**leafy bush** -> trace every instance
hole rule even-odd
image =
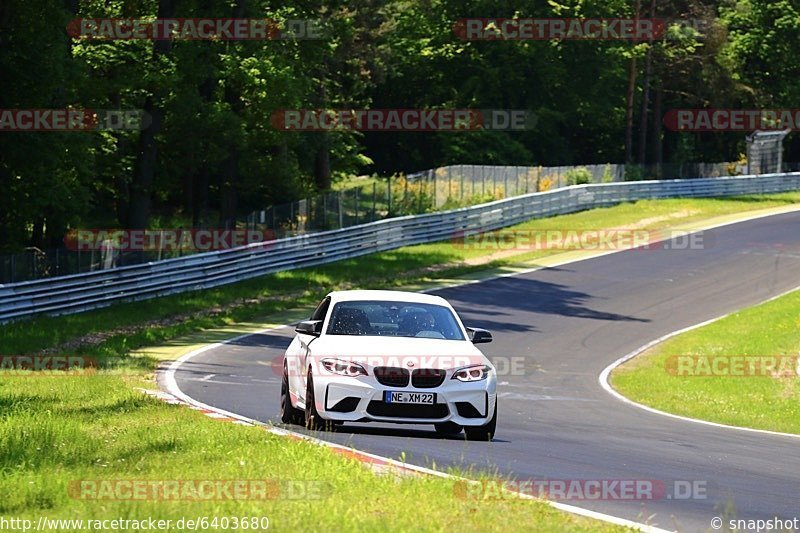
[[[483,194],[478,193],[462,199],[457,197],[450,196],[440,208],[440,210],[446,210],[476,205],[490,202],[502,198],[502,195],[498,196],[489,192]]]
[[[405,175],[399,175],[392,178],[392,195],[391,216],[399,216],[428,213],[436,210],[434,198],[428,182],[420,179],[410,180]]]
[[[626,165],[624,175],[624,181],[640,181],[645,179],[646,174],[646,170],[643,166],[635,165]]]
[[[552,188],[554,181],[552,177],[548,175],[540,179],[537,185],[538,192],[543,192],[548,191]]]
[[[585,167],[577,167],[566,172],[565,175],[567,185],[579,185],[588,184],[592,182],[592,173]]]
[[[601,179],[601,183],[612,183],[615,181],[615,177],[611,170],[611,166],[607,164],[604,168],[604,170]]]
[[[743,167],[746,168],[747,162],[747,158],[745,154],[740,153],[737,161],[728,163],[726,166],[727,176],[734,176],[739,175],[742,173],[740,169]]]

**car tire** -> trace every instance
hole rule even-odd
[[[291,402],[288,380],[288,373],[286,364],[284,362],[281,389],[281,399],[280,416],[281,422],[286,424],[301,425],[304,423],[304,415],[303,411],[294,407]]]
[[[307,382],[305,408],[305,426],[307,430],[324,431],[333,431],[334,425],[332,421],[323,419],[319,414],[316,408],[312,374],[309,368]]]
[[[434,423],[435,430],[437,434],[445,436],[450,435],[458,435],[462,430],[462,426],[453,422]]]
[[[473,426],[475,427],[465,426],[464,429],[467,441],[491,441],[493,438],[495,433],[497,420],[497,401],[496,401],[492,419],[487,424],[480,426]]]

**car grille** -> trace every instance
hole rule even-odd
[[[412,372],[411,381],[413,386],[417,388],[435,388],[442,384],[445,378],[446,370],[436,369],[417,369]]]
[[[407,387],[409,380],[409,372],[407,369],[398,367],[374,367],[374,373],[377,381],[383,385],[394,387]]]
[[[374,416],[402,418],[433,419],[440,419],[448,416],[449,410],[446,404],[434,404],[430,405],[418,404],[388,404],[382,401],[374,401],[369,402],[367,410],[368,413]]]

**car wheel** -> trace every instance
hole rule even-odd
[[[309,371],[307,381],[305,408],[305,426],[307,430],[328,431],[332,431],[334,426],[332,421],[323,419],[319,414],[315,405],[315,398],[312,375],[310,369]]]
[[[459,434],[462,430],[462,426],[453,422],[443,422],[434,424],[435,430],[437,434],[444,435],[455,435]]]
[[[291,402],[288,380],[288,373],[286,364],[284,362],[281,389],[281,399],[280,418],[283,423],[288,424],[302,425],[304,421],[304,416],[303,411],[294,407]]]
[[[496,403],[492,419],[485,425],[472,427],[465,425],[464,430],[466,435],[466,439],[472,441],[491,441],[493,438],[495,433],[497,420],[497,400]]]

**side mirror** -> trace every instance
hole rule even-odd
[[[487,343],[492,342],[493,338],[491,333],[487,330],[480,328],[473,328],[467,327],[467,331],[473,344]]]
[[[298,333],[310,335],[314,336],[318,336],[321,334],[322,326],[322,320],[307,320],[299,322],[295,328],[295,331]]]

